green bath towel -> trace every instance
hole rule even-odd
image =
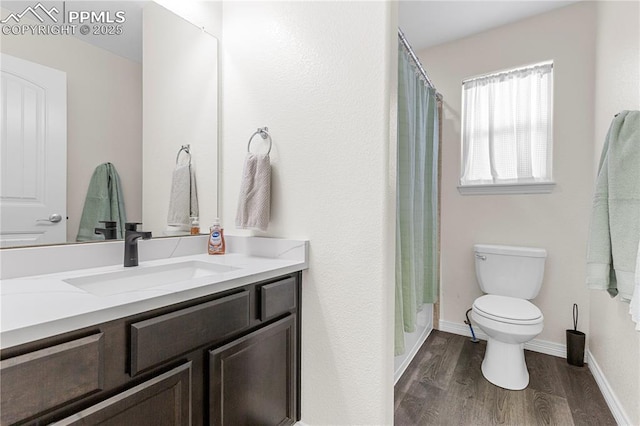
[[[95,170],[91,178],[88,190],[77,236],[77,241],[103,240],[105,236],[94,233],[95,228],[103,228],[104,226],[100,221],[117,221],[117,238],[121,240],[124,236],[124,226],[126,219],[124,201],[119,176],[114,166],[110,163],[105,163],[98,166]]]
[[[624,301],[629,301],[633,295],[636,258],[640,236],[640,111],[623,111],[614,118],[606,138],[600,162],[593,205],[587,259],[587,286],[591,289],[607,290],[612,297],[619,295]]]

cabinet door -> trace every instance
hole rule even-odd
[[[149,426],[189,426],[191,422],[191,361],[155,377],[58,422],[54,425],[106,425],[120,426],[124,425]]]
[[[270,425],[293,424],[297,416],[296,409],[296,315],[292,315],[209,352],[209,419],[211,425],[239,426],[244,425]]]

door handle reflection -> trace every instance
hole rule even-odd
[[[57,223],[61,221],[62,220],[62,216],[60,214],[54,213],[49,216],[49,218],[43,219],[38,219],[37,222],[41,222],[45,221],[46,222]]]

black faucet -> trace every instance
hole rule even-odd
[[[138,248],[137,243],[139,238],[146,239],[150,239],[152,236],[151,232],[137,231],[137,226],[142,223],[134,223],[125,223],[125,236],[124,243],[125,247],[124,256],[124,266],[127,267],[138,266]]]
[[[113,240],[117,239],[117,221],[98,221],[104,224],[104,228],[94,228],[94,234],[102,234],[105,236],[105,240]]]

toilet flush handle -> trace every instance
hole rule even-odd
[[[486,261],[486,256],[478,254],[475,254],[476,258],[477,258],[483,261]]]

